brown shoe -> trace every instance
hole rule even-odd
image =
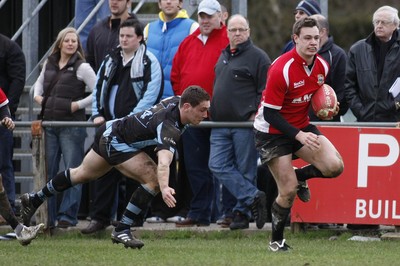
[[[198,222],[198,221],[190,219],[192,218],[187,218],[182,221],[177,222],[175,223],[176,227],[184,227],[201,226],[209,226],[209,224],[203,224]]]
[[[103,223],[103,222],[95,220],[91,220],[91,221],[87,227],[81,230],[81,233],[84,234],[92,234],[98,232],[103,230],[108,226]]]
[[[65,229],[71,227],[72,227],[76,226],[67,221],[61,220],[59,222],[58,220],[57,228],[60,228]]]

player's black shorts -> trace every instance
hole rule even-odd
[[[114,147],[118,147],[118,143],[116,143],[112,136],[108,135],[110,134],[105,131],[110,131],[111,123],[106,123],[101,126],[97,130],[92,148],[95,152],[105,159],[110,165],[117,165],[124,162],[139,153],[142,150],[133,148],[122,142],[119,146],[122,146],[126,149],[119,150]]]
[[[304,146],[298,141],[290,138],[285,135],[281,134],[270,134],[262,132],[255,130],[255,143],[256,147],[259,152],[261,163],[264,164],[274,158],[283,156],[289,154],[293,154],[293,160],[298,158],[294,153]],[[308,126],[302,129],[302,131],[307,132],[311,132],[317,135],[322,135],[316,126],[310,123]]]

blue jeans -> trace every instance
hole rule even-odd
[[[212,174],[208,167],[208,163],[210,151],[210,128],[189,128],[183,133],[182,138],[184,154],[184,160],[187,174],[192,191],[192,199],[190,205],[190,209],[187,215],[187,217],[202,224],[210,224],[211,220],[211,214],[214,197],[214,182]]]
[[[0,129],[0,172],[2,176],[2,180],[4,188],[11,206],[15,212],[15,180],[13,164],[12,160],[13,156],[13,135],[11,131],[1,126]]]
[[[67,128],[57,127],[45,127],[46,147],[47,173],[50,180],[59,172],[60,161],[62,156],[65,169],[72,168],[79,166],[83,159],[84,155],[84,144],[86,136],[86,129],[82,127],[71,127]],[[77,216],[80,206],[82,185],[78,184],[63,192],[63,197],[57,216],[57,198],[56,196],[49,199],[48,203],[49,215],[49,225],[54,227],[56,219],[66,221],[74,225],[78,224]]]
[[[210,144],[211,148],[210,153],[209,167],[213,174],[219,181],[222,185],[226,187],[237,200],[236,205],[233,210],[246,214],[250,217],[250,212],[248,207],[253,201],[258,191],[256,184],[257,160],[258,155],[254,143],[254,134],[252,129],[242,128],[213,128],[211,132]]]
[[[108,0],[105,0],[103,4],[98,11],[86,25],[79,34],[83,49],[87,51],[86,45],[88,36],[90,31],[95,24],[99,21],[105,18],[110,15],[109,2]],[[77,30],[79,27],[89,15],[95,7],[100,0],[75,0],[75,19],[74,26]]]

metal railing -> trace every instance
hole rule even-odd
[[[54,44],[54,42],[45,54],[40,60],[28,76],[26,80],[26,84],[30,85],[28,107],[28,118],[31,122],[33,119],[33,108],[34,104],[33,101],[34,87],[34,83],[39,75],[39,70],[41,66],[45,61],[48,57],[53,48]],[[82,30],[97,13],[98,11],[101,7],[105,0],[101,0],[90,13],[87,18],[83,21],[81,25],[78,27],[77,31],[79,34]],[[74,22],[74,18],[69,24],[68,26],[71,26]],[[35,10],[39,8],[37,6],[37,8]],[[45,2],[48,0],[44,1]]]
[[[1,9],[3,5],[4,7],[4,4],[8,1],[6,0],[1,0],[0,3],[0,9]]]
[[[311,122],[318,126],[329,126],[352,127],[368,127],[399,128],[400,124],[393,122]],[[243,122],[222,122],[204,121],[197,125],[192,127],[211,128],[249,128],[253,127],[253,122],[249,121]],[[94,122],[84,121],[42,121],[42,126],[45,127],[97,127],[99,126],[93,123]],[[34,121],[15,121],[16,127],[31,127]]]
[[[32,14],[28,17],[27,17],[23,23],[17,31],[13,36],[11,39],[14,41],[21,35],[23,31],[29,24],[34,17],[38,14],[41,9],[47,2],[47,0],[44,0],[40,2],[37,7],[33,10]]]

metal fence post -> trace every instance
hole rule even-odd
[[[32,139],[32,155],[33,169],[34,187],[34,191],[38,191],[46,185],[47,181],[45,151],[45,138],[44,131],[42,125],[42,121],[38,120],[36,121],[32,121],[31,127]],[[48,225],[48,205],[46,200],[40,207],[36,213],[36,216],[35,216],[37,224],[40,223],[45,223],[45,231],[48,235],[50,232]]]

